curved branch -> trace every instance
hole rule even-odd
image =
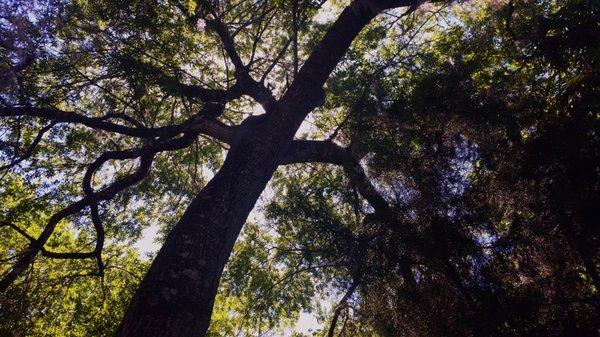
[[[347,176],[356,186],[362,196],[364,197],[380,216],[387,218],[393,218],[393,211],[391,207],[385,199],[375,188],[364,171],[358,160],[354,156],[349,148],[342,147],[330,141],[295,140],[291,144],[281,163],[282,165],[312,162],[326,163],[342,166]]]
[[[98,202],[95,201],[90,203],[90,207],[91,219],[96,232],[96,244],[93,252],[92,253],[96,258],[98,269],[98,273],[102,278],[104,275],[104,264],[102,258],[102,252],[104,244],[105,232],[99,213]],[[86,197],[92,198],[94,193],[91,181],[94,174],[108,159],[98,163],[98,161],[95,162],[96,165],[90,165],[84,176],[83,183],[82,183],[84,192]]]
[[[236,84],[241,88],[242,93],[251,97],[264,107],[266,111],[275,104],[276,100],[273,95],[272,92],[259,82],[253,79],[250,75],[248,69],[244,64],[235,47],[235,43],[227,28],[220,20],[220,19],[213,15],[213,19],[206,20],[208,26],[216,32],[219,37],[228,56],[231,60],[235,67]]]
[[[91,196],[87,196],[72,204],[51,216],[46,226],[38,238],[31,242],[27,250],[8,273],[0,281],[0,292],[4,292],[18,276],[22,274],[33,261],[37,255],[41,251],[57,225],[63,219],[79,212],[84,208],[94,202],[110,199],[122,190],[142,180],[150,170],[151,164],[155,153],[150,153],[143,156],[137,171],[130,175],[116,181],[104,189],[96,193]],[[85,253],[60,253],[61,258],[79,258],[83,257]]]
[[[40,143],[45,133],[49,131],[56,123],[52,121],[51,123],[39,130],[35,138],[25,152],[20,156],[11,162],[7,164],[0,167],[0,171],[3,170],[9,169],[17,165],[24,160],[29,158],[33,153],[38,144]]]
[[[365,26],[377,15],[384,10],[396,7],[411,6],[418,6],[424,0],[355,0],[344,9],[314,49],[295,77],[289,89],[280,101],[290,110],[284,109],[284,113],[289,114],[295,124],[299,125],[308,113],[317,106],[321,105],[324,99],[323,86],[330,75],[345,54],[356,37]]]
[[[58,252],[50,251],[43,247],[39,250],[41,255],[49,258],[58,259],[83,259],[90,258],[94,256],[94,252]],[[14,230],[19,234],[32,243],[36,241],[36,238],[28,234],[26,231],[14,224],[6,221],[0,221],[0,227],[8,227]]]
[[[140,163],[138,168],[135,172],[116,181],[98,192],[88,193],[85,197],[56,213],[49,219],[48,223],[38,238],[30,244],[27,250],[0,282],[0,292],[4,292],[20,274],[22,274],[33,261],[53,232],[57,224],[63,219],[79,212],[84,208],[100,201],[112,199],[118,193],[124,189],[137,183],[143,179],[150,170],[153,159],[156,153],[184,148],[192,144],[198,134],[197,132],[189,132],[178,138],[162,140],[144,147],[119,151],[110,151],[103,154],[90,165],[84,178],[87,184],[91,180],[91,176],[94,171],[101,167],[103,163],[111,159],[121,160],[126,159],[140,158]],[[65,254],[84,254],[82,253],[60,253],[66,256]],[[98,255],[95,251],[90,257]]]
[[[335,307],[333,316],[330,325],[327,335],[327,337],[333,337],[339,316],[344,308],[346,308],[348,301],[360,283],[356,280],[354,280],[351,285],[348,289],[345,294],[339,302],[337,306]]]
[[[59,109],[51,108],[19,107],[8,107],[0,108],[0,117],[9,117],[28,116],[41,118],[49,120],[55,123],[68,123],[81,124],[91,128],[125,135],[140,138],[172,137],[189,131],[198,132],[218,139],[225,142],[228,142],[232,132],[229,127],[213,118],[206,118],[219,116],[223,110],[223,105],[218,103],[207,103],[199,114],[190,118],[181,124],[171,125],[153,128],[135,127],[126,126],[106,121],[107,117],[90,117],[77,113],[64,111]]]
[[[343,165],[345,161],[349,158],[350,154],[348,149],[340,146],[331,141],[301,140],[294,140],[290,145],[285,155],[280,164],[282,165],[315,162],[332,164],[337,165]]]

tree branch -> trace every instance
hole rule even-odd
[[[90,258],[94,256],[94,252],[86,252],[82,253],[78,252],[56,252],[50,251],[42,247],[40,250],[40,254],[43,256],[56,259],[81,259]],[[0,227],[8,227],[14,230],[19,234],[32,243],[36,241],[36,239],[30,235],[24,230],[16,225],[10,222],[4,221],[0,221]]]
[[[24,160],[30,157],[33,153],[38,144],[40,143],[45,133],[49,131],[55,124],[55,122],[51,122],[51,123],[39,130],[35,138],[25,152],[17,158],[12,161],[6,165],[0,166],[0,171],[4,170],[9,169],[17,165]]]
[[[282,165],[315,162],[332,164],[337,165],[344,165],[350,156],[349,149],[340,146],[331,141],[303,140],[294,140],[290,145],[285,155],[280,164]]]
[[[214,18],[206,20],[208,26],[216,32],[219,37],[228,56],[231,60],[235,67],[236,84],[239,85],[243,93],[253,98],[267,110],[274,105],[276,101],[271,91],[263,85],[255,80],[250,76],[248,68],[244,64],[236,49],[234,40],[225,26],[216,15],[212,14]]]
[[[74,112],[69,112],[53,108],[17,107],[6,107],[0,108],[0,117],[9,117],[28,116],[41,118],[49,120],[55,123],[68,123],[81,124],[91,128],[125,135],[140,138],[172,137],[179,134],[191,131],[201,133],[228,143],[233,131],[226,125],[211,118],[206,118],[206,116],[215,117],[222,113],[223,105],[218,103],[206,103],[204,107],[200,113],[179,124],[153,128],[137,127],[131,127],[106,121],[107,117],[90,117]]]
[[[46,226],[38,238],[31,242],[27,250],[8,273],[0,281],[0,292],[4,292],[18,276],[22,274],[33,261],[37,255],[43,248],[45,244],[53,232],[56,226],[60,221],[69,216],[77,213],[90,204],[97,201],[110,199],[122,190],[142,180],[146,175],[150,169],[154,154],[150,152],[143,156],[137,171],[130,175],[116,181],[104,189],[96,193],[91,196],[87,196],[72,204],[51,216]],[[79,255],[72,255],[60,254],[66,258],[78,258]]]
[[[380,216],[392,219],[394,218],[392,209],[383,196],[378,192],[369,179],[359,162],[352,153],[351,149],[342,147],[330,141],[294,140],[290,146],[281,163],[282,165],[312,162],[326,163],[343,166],[345,172],[348,177],[356,186],[362,196],[364,197]]]
[[[327,335],[327,337],[333,337],[339,316],[344,308],[347,306],[347,302],[353,294],[359,284],[358,280],[354,280],[351,285],[347,290],[345,294],[340,301],[336,307],[335,307],[333,316],[330,325]]]
[[[182,137],[171,139],[159,139],[154,143],[141,148],[105,152],[90,165],[84,177],[84,188],[86,196],[51,216],[46,226],[38,238],[30,244],[27,250],[0,282],[0,292],[4,292],[20,274],[22,274],[33,261],[53,232],[57,224],[66,217],[76,214],[88,206],[92,206],[92,217],[97,216],[92,205],[104,200],[112,199],[120,191],[141,181],[148,173],[156,153],[184,148],[193,143],[199,133],[192,131],[188,131]],[[97,170],[107,161],[113,159],[120,160],[137,158],[140,157],[140,163],[138,168],[135,172],[116,181],[98,192],[91,191],[91,176]],[[96,250],[103,245],[103,229],[99,234],[96,249],[92,254],[98,258],[100,271],[102,272],[102,263],[99,257],[101,253]],[[208,109],[212,109],[216,107],[206,104],[202,112]],[[96,218],[94,226],[99,226]],[[203,122],[202,117],[198,122]],[[223,106],[219,105],[222,111]]]
[[[295,77],[289,89],[280,101],[288,108],[283,110],[283,114],[289,114],[293,123],[299,125],[308,113],[317,106],[321,105],[324,100],[323,86],[326,80],[345,54],[353,41],[363,28],[378,14],[384,10],[391,8],[420,4],[423,0],[355,0],[344,9],[319,43],[314,49]]]

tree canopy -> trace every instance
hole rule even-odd
[[[138,1],[134,0],[3,0],[0,11],[0,336],[598,336],[600,325],[600,4],[594,0],[481,0],[457,1],[367,0]],[[134,247],[148,228],[158,229],[159,251],[146,256]],[[308,312],[320,322],[307,331],[296,324]]]

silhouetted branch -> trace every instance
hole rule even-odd
[[[383,196],[378,192],[369,179],[360,164],[358,159],[353,155],[351,150],[340,146],[330,141],[294,140],[290,146],[281,164],[289,164],[313,162],[325,163],[343,166],[345,172],[348,177],[356,186],[361,194],[369,203],[381,217],[392,219],[394,218],[392,209]]]
[[[340,315],[343,309],[347,308],[347,303],[350,298],[353,294],[359,284],[358,280],[354,280],[336,307],[335,307],[333,316],[328,330],[327,337],[333,337],[334,335],[336,325]]]
[[[90,117],[74,112],[70,112],[52,108],[20,107],[6,107],[0,108],[0,117],[10,117],[27,116],[36,117],[52,121],[54,123],[67,123],[80,124],[96,130],[100,130],[141,138],[172,137],[182,133],[191,131],[201,133],[218,139],[227,142],[231,134],[227,126],[213,119],[222,113],[223,105],[216,103],[206,103],[202,111],[197,115],[190,118],[181,124],[169,125],[161,127],[152,128],[138,127],[131,127],[106,121],[107,117]],[[214,118],[203,118],[207,116]]]
[[[244,64],[235,48],[235,44],[233,39],[226,27],[215,14],[214,17],[206,21],[208,26],[214,30],[219,37],[228,56],[231,60],[235,67],[236,84],[240,86],[243,93],[253,98],[260,104],[267,109],[274,104],[276,100],[273,96],[272,92],[263,85],[252,78],[249,73],[246,65]]]
[[[26,252],[15,264],[11,270],[0,282],[0,292],[4,292],[10,285],[33,261],[53,232],[57,224],[66,217],[76,214],[86,207],[96,204],[100,201],[112,199],[119,192],[141,181],[149,172],[155,154],[164,151],[169,151],[184,148],[193,143],[199,132],[189,131],[179,138],[160,140],[145,147],[116,151],[109,151],[104,153],[89,166],[84,177],[84,185],[87,192],[85,197],[56,213],[49,219],[48,223],[38,238],[31,242]],[[140,157],[140,164],[135,172],[116,181],[99,191],[90,193],[91,187],[91,178],[94,172],[100,168],[106,161],[113,159],[118,160],[132,159]],[[96,248],[101,250],[103,243],[103,230],[100,230]],[[73,256],[81,257],[83,253],[60,253],[66,258]],[[99,256],[100,252],[94,251],[86,257]],[[101,226],[98,221],[94,223],[96,227]],[[92,208],[92,217],[96,216],[94,211]],[[102,266],[100,259],[98,267]]]
[[[56,123],[52,121],[51,123],[39,130],[35,138],[24,153],[14,160],[6,165],[0,166],[0,171],[9,169],[17,165],[24,160],[29,158],[31,156],[42,139],[45,133],[49,131]]]

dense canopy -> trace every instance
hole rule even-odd
[[[597,0],[472,0],[468,1],[346,0],[2,0],[0,10],[0,336],[598,336],[600,330],[600,6]],[[161,249],[147,253],[140,243],[154,239]]]

